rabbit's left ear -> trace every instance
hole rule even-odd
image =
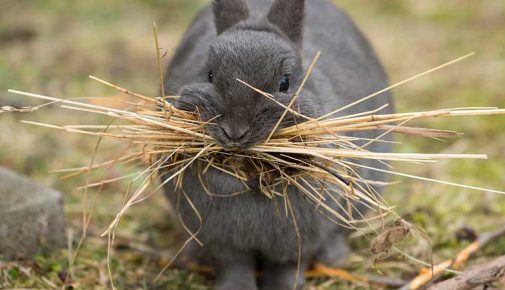
[[[213,0],[213,10],[215,21],[216,29],[218,34],[220,34],[224,31],[230,28],[240,21],[245,20],[249,17],[249,9],[245,0]]]
[[[301,45],[302,41],[303,29],[303,24],[305,8],[305,0],[276,0],[270,10],[267,17],[269,22],[277,26],[288,36],[290,40],[300,45]]]

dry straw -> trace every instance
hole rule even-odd
[[[197,112],[182,111],[172,105],[173,96],[149,97],[133,92],[95,77],[90,78],[115,89],[135,99],[126,110],[77,100],[69,100],[13,90],[12,93],[62,104],[65,109],[110,117],[114,121],[101,125],[55,125],[30,121],[22,121],[26,123],[63,130],[68,132],[119,140],[128,144],[128,151],[113,160],[96,163],[94,155],[89,166],[58,171],[72,176],[120,164],[142,162],[146,164],[146,169],[138,173],[95,183],[87,182],[85,188],[100,187],[107,183],[128,179],[133,180],[126,191],[124,205],[103,235],[109,235],[109,241],[114,238],[114,233],[122,217],[130,207],[143,201],[169,182],[173,182],[175,186],[180,186],[182,177],[186,171],[195,169],[207,194],[220,196],[220,192],[210,192],[201,177],[210,167],[233,176],[244,183],[244,188],[248,188],[248,172],[254,171],[259,182],[260,191],[266,198],[283,197],[285,201],[285,214],[289,216],[291,211],[287,191],[288,186],[296,187],[316,209],[336,223],[350,228],[359,229],[373,219],[381,219],[393,210],[372,188],[385,184],[377,181],[363,179],[358,173],[360,169],[374,170],[401,176],[466,188],[503,194],[504,192],[397,172],[388,162],[432,163],[442,159],[487,159],[486,155],[477,154],[401,153],[380,153],[367,150],[368,146],[375,142],[385,142],[384,136],[393,132],[401,134],[439,139],[460,136],[458,132],[428,128],[407,126],[412,121],[448,117],[505,114],[505,110],[494,108],[455,108],[420,112],[389,114],[380,114],[388,104],[374,110],[346,116],[336,116],[342,111],[406,83],[467,58],[473,54],[464,56],[397,83],[316,119],[301,114],[292,107],[318,58],[319,53],[314,59],[301,85],[288,105],[280,104],[269,94],[251,86],[242,80],[238,81],[284,108],[285,112],[266,141],[243,152],[229,152],[222,149],[204,129],[215,120],[202,121]],[[376,130],[384,132],[377,139],[350,137],[345,133]],[[289,113],[295,115],[304,121],[287,128],[279,128],[280,121]],[[356,204],[362,204],[374,214],[368,216],[352,214]],[[362,159],[376,160],[389,167],[375,168],[359,164]],[[198,241],[197,232],[191,233],[191,239]],[[89,224],[90,217],[84,216],[84,225]],[[247,191],[226,195],[231,198]],[[339,208],[328,206],[329,202],[337,204]],[[201,219],[196,208],[194,213]],[[358,146],[357,141],[366,144]],[[239,163],[235,157],[242,157]]]
[[[172,105],[173,96],[153,98],[135,93],[95,77],[89,77],[137,99],[126,110],[74,100],[68,100],[13,90],[12,93],[59,103],[66,109],[111,117],[117,122],[124,121],[119,125],[65,125],[61,126],[29,121],[22,122],[63,130],[68,132],[120,140],[134,146],[120,158],[81,168],[61,170],[73,174],[86,172],[115,164],[141,161],[147,164],[147,169],[136,175],[130,175],[87,185],[93,187],[128,178],[143,180],[135,190],[129,189],[125,204],[108,229],[107,234],[116,227],[120,219],[131,206],[143,200],[163,185],[173,181],[176,185],[187,169],[194,165],[200,177],[211,167],[231,175],[242,181],[247,189],[248,171],[254,171],[258,177],[261,192],[268,198],[276,196],[285,197],[288,185],[297,187],[317,209],[339,224],[354,228],[362,220],[352,215],[351,209],[357,203],[361,203],[381,217],[391,210],[389,206],[376,195],[371,185],[383,185],[379,181],[361,179],[357,172],[362,168],[484,191],[503,193],[498,191],[405,174],[390,169],[376,168],[362,165],[356,160],[369,159],[385,162],[397,161],[418,163],[435,162],[442,159],[487,159],[486,155],[477,154],[399,153],[380,153],[367,150],[368,145],[375,142],[388,142],[381,139],[390,132],[433,138],[455,137],[461,135],[453,131],[406,126],[414,120],[448,117],[504,114],[505,110],[494,108],[458,108],[419,112],[390,114],[379,114],[388,104],[374,110],[346,116],[332,117],[337,113],[407,82],[473,55],[470,54],[393,85],[317,119],[304,116],[291,107],[301,90],[320,54],[314,59],[301,86],[294,95],[289,106],[276,102],[273,96],[249,85],[241,80],[236,80],[283,107],[285,111],[278,123],[289,113],[305,120],[293,126],[279,129],[277,125],[266,141],[243,152],[231,152],[223,150],[204,130],[214,120],[202,121],[197,112],[182,111]],[[366,131],[377,130],[385,132],[376,139],[368,139],[345,136],[349,132]],[[340,210],[327,205],[326,200],[348,201]],[[154,176],[160,176],[161,184],[154,189],[150,188]],[[201,177],[200,180],[208,194],[219,195],[208,191]],[[240,164],[233,157],[242,157]],[[357,146],[356,141],[366,144]]]

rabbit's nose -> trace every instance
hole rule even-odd
[[[221,126],[221,127],[226,137],[232,142],[237,142],[239,141],[249,132],[250,128],[248,127],[235,127],[224,125]]]

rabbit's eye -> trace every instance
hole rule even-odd
[[[289,77],[288,75],[284,75],[281,80],[280,82],[279,89],[280,92],[287,93],[289,89],[290,85]]]
[[[208,75],[208,80],[211,84],[213,81],[213,73],[211,70]]]

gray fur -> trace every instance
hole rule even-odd
[[[220,115],[206,130],[222,147],[246,149],[264,140],[269,134],[283,111],[279,106],[236,81],[238,78],[262,90],[273,94],[278,101],[287,104],[302,80],[308,64],[320,49],[322,56],[295,105],[304,114],[315,117],[320,116],[386,87],[388,83],[386,74],[370,46],[346,14],[326,0],[310,0],[304,9],[304,0],[248,0],[248,13],[243,11],[244,2],[240,0],[220,0],[201,11],[187,32],[167,70],[166,81],[167,94],[177,94],[182,97],[175,105],[190,110],[197,108],[205,120]],[[296,278],[303,285],[303,277],[296,277],[296,264],[298,260],[298,240],[292,218],[284,212],[284,199],[269,200],[255,189],[234,197],[213,197],[208,195],[200,183],[196,166],[185,174],[181,187],[201,215],[203,224],[197,237],[204,243],[203,254],[217,269],[217,289],[259,289],[253,277],[255,269],[260,267],[265,270],[258,283],[260,289],[292,289]],[[295,188],[289,188],[289,201],[292,206],[301,237],[303,267],[318,259],[330,264],[340,263],[345,255],[344,230],[336,226],[320,213]],[[211,169],[202,178],[210,192],[221,195],[231,194],[245,190],[243,183],[224,173]],[[172,183],[165,187],[166,194],[173,204],[180,202],[179,213],[192,232],[200,229],[200,223],[189,203]],[[392,102],[390,94],[384,94],[340,113],[348,114],[370,110]],[[362,169],[359,173],[366,179],[386,181],[383,174]],[[285,74],[290,76],[290,90],[286,93],[279,92],[279,82]],[[388,152],[389,146],[384,143],[375,143],[367,149],[377,152]],[[375,138],[378,132],[355,133],[359,137]],[[286,126],[294,122],[294,118],[288,115],[281,125]],[[374,161],[361,161],[363,165],[381,167]],[[231,11],[241,11],[232,16],[227,14]],[[212,84],[208,79],[212,70]]]
[[[245,0],[215,0],[213,3],[213,12],[215,16],[215,23],[216,29],[219,34],[228,29],[240,21],[249,17],[249,10],[247,4]]]
[[[303,23],[305,7],[305,1],[281,0],[274,2],[267,16],[268,21],[272,24],[276,26],[292,41],[297,44],[301,44],[303,31]]]

